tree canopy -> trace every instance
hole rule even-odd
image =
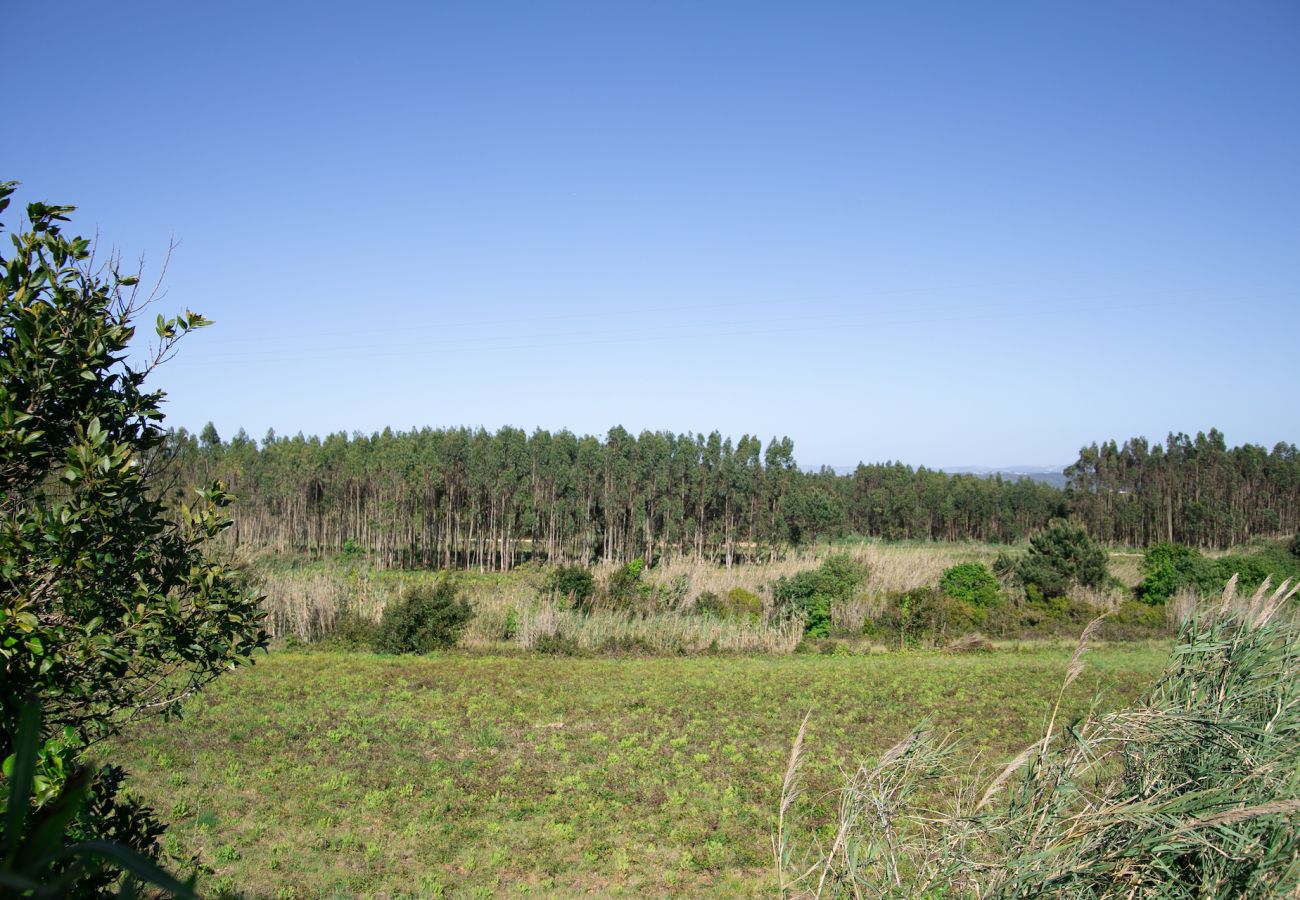
[[[236,572],[204,549],[230,524],[222,512],[228,498],[220,484],[209,484],[175,506],[164,501],[159,487],[168,475],[160,392],[146,389],[145,380],[185,333],[208,323],[193,312],[156,320],[156,343],[141,365],[128,362],[135,318],[151,299],[140,295],[136,277],[121,275],[112,261],[96,270],[89,240],[65,236],[61,228],[74,208],[33,203],[27,206],[28,229],[12,235],[12,255],[0,258],[0,760],[12,753],[22,710],[33,697],[43,710],[44,736],[37,792],[53,796],[61,776],[84,749],[134,716],[173,710],[178,701],[267,643],[257,598],[244,589]],[[14,184],[0,183],[0,212],[7,208]]]

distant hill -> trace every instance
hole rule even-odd
[[[1036,466],[1024,465],[999,468],[977,467],[946,467],[941,470],[951,474],[972,474],[982,477],[990,477],[1000,474],[1004,480],[1015,480],[1026,478],[1064,489],[1068,481],[1063,472],[1065,465],[1053,466]]]
[[[942,467],[936,470],[951,474],[971,474],[987,478],[1000,474],[1003,479],[1013,481],[1025,478],[1063,489],[1068,483],[1063,471],[1067,466],[1041,466],[1023,465],[997,468],[985,467]],[[852,475],[857,466],[831,466],[832,470],[839,475]]]

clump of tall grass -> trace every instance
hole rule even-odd
[[[749,652],[788,653],[793,651],[803,638],[802,622],[782,621],[770,624],[745,620],[727,620],[675,612],[665,612],[650,616],[611,611],[585,613],[545,602],[523,610],[519,616],[515,640],[520,649],[533,650],[555,641],[583,652],[602,652],[627,648],[662,654],[688,654],[708,652]]]
[[[952,769],[952,742],[921,729],[849,778],[840,790],[839,818],[821,843],[797,836],[794,820],[804,729],[800,730],[785,778],[773,847],[782,890],[786,895],[874,897],[958,896],[983,897],[1280,897],[1300,894],[1300,629],[1286,604],[1297,592],[1287,583],[1270,592],[1266,581],[1250,598],[1238,598],[1234,577],[1217,604],[1200,609],[1183,623],[1167,668],[1146,693],[1130,708],[1069,723],[1059,721],[1060,697],[1083,669],[1085,651],[1097,625],[1090,625],[1076,647],[1043,735],[998,772],[975,778]],[[929,808],[922,800],[943,796],[943,808]]]
[[[333,634],[346,621],[355,619],[376,624],[386,603],[386,596],[375,590],[369,579],[363,577],[345,580],[331,573],[309,572],[278,574],[272,577],[261,577],[256,582],[256,588],[263,596],[262,604],[267,611],[266,628],[272,638],[281,639],[291,637],[306,641],[318,640]]]

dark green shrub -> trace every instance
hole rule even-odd
[[[565,598],[571,607],[589,611],[596,587],[594,575],[588,568],[578,565],[565,565],[553,569],[545,578],[541,588],[543,593],[554,598]]]
[[[1032,586],[1040,596],[1047,598],[1065,596],[1073,583],[1088,587],[1100,587],[1107,581],[1106,554],[1091,539],[1082,525],[1058,520],[1031,538],[1028,552],[1016,565],[1016,574],[1028,592]]]
[[[805,625],[805,633],[811,637],[824,637],[829,633],[831,618],[830,612],[832,603],[850,600],[859,585],[864,582],[868,574],[866,567],[841,554],[829,557],[817,569],[778,579],[773,586],[773,596],[778,610],[784,615],[801,618]]]
[[[557,633],[552,635],[544,635],[537,638],[532,649],[539,654],[557,656],[579,656],[583,655],[581,648],[573,637]]]
[[[1144,555],[1142,566],[1144,578],[1135,591],[1137,598],[1145,604],[1152,605],[1164,604],[1177,590],[1187,586],[1203,589],[1207,580],[1215,580],[1214,566],[1196,551],[1185,546],[1171,543],[1159,543],[1148,548]]]
[[[630,656],[648,656],[657,655],[658,651],[644,638],[636,636],[610,637],[600,644],[599,653],[603,655]],[[681,652],[679,647],[676,652]]]
[[[697,596],[694,608],[699,614],[712,615],[722,619],[724,613],[724,601],[718,594],[712,591],[704,591]]]
[[[761,598],[752,592],[740,587],[734,587],[724,597],[710,591],[703,592],[696,599],[695,608],[699,613],[711,615],[722,620],[757,621],[762,617],[763,607]]]
[[[1146,577],[1136,590],[1137,598],[1146,603],[1162,603],[1179,589],[1190,588],[1205,596],[1213,596],[1221,592],[1229,579],[1236,575],[1242,589],[1253,589],[1270,577],[1275,584],[1285,579],[1300,577],[1300,561],[1279,543],[1260,545],[1249,552],[1209,559],[1193,549],[1179,545],[1164,543],[1151,546],[1144,555],[1143,568]]]
[[[726,598],[729,617],[737,620],[754,621],[761,619],[763,611],[763,603],[759,596],[741,587],[736,587],[727,592]]]
[[[364,618],[354,612],[346,612],[337,618],[330,633],[325,636],[323,643],[346,650],[358,650],[374,647],[378,636],[379,624]]]
[[[1004,607],[1005,617],[999,616],[999,624],[1003,633],[1010,632],[1022,637],[1076,637],[1082,628],[1103,613],[1100,608],[1083,601],[1062,596],[1046,598],[1030,599],[1020,608]]]
[[[1300,560],[1291,555],[1289,551],[1279,544],[1267,544],[1248,553],[1221,557],[1212,561],[1212,574],[1203,585],[1202,593],[1217,594],[1234,574],[1239,576],[1238,585],[1244,589],[1253,589],[1269,577],[1275,585],[1288,578],[1293,579],[1300,577]]]
[[[1104,621],[1100,633],[1101,639],[1119,641],[1138,640],[1170,636],[1174,631],[1169,622],[1164,605],[1151,605],[1145,602],[1131,600],[1124,603]]]
[[[652,606],[652,587],[643,581],[644,561],[636,558],[610,575],[605,587],[605,602],[607,607],[614,610],[636,612],[644,614],[650,611]]]
[[[1016,558],[1010,554],[1004,551],[1000,551],[995,558],[991,568],[994,575],[1000,579],[1008,579],[1014,577],[1017,564]]]
[[[1288,546],[1289,553],[1295,558],[1300,559],[1300,532],[1298,532],[1291,540]]]
[[[376,637],[375,646],[381,653],[422,653],[453,646],[472,617],[472,610],[469,604],[459,597],[455,584],[449,580],[443,580],[434,585],[418,585],[409,589],[406,596],[386,607]]]
[[[887,597],[884,610],[876,623],[876,628],[894,634],[900,646],[940,643],[949,636],[965,633],[984,624],[989,610],[944,594],[928,585],[905,592],[892,594]]]
[[[940,582],[940,590],[947,596],[976,607],[986,609],[1003,603],[1003,594],[1000,583],[991,571],[983,563],[973,562],[956,565],[944,572]]]

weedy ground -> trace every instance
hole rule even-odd
[[[206,866],[200,890],[259,897],[376,896],[772,895],[775,890],[770,840],[791,739],[806,711],[814,710],[807,739],[821,748],[804,770],[812,816],[833,822],[836,789],[845,770],[902,738],[922,719],[941,731],[962,731],[972,766],[1001,764],[1040,734],[1072,651],[1069,647],[967,654],[922,653],[607,659],[488,656],[459,651],[425,657],[385,657],[355,653],[283,650],[221,680],[187,706],[182,721],[142,723],[102,753],[130,770],[137,791],[172,824],[167,847]],[[1100,646],[1065,699],[1066,717],[1129,702],[1151,680],[1167,657],[1168,644]]]

